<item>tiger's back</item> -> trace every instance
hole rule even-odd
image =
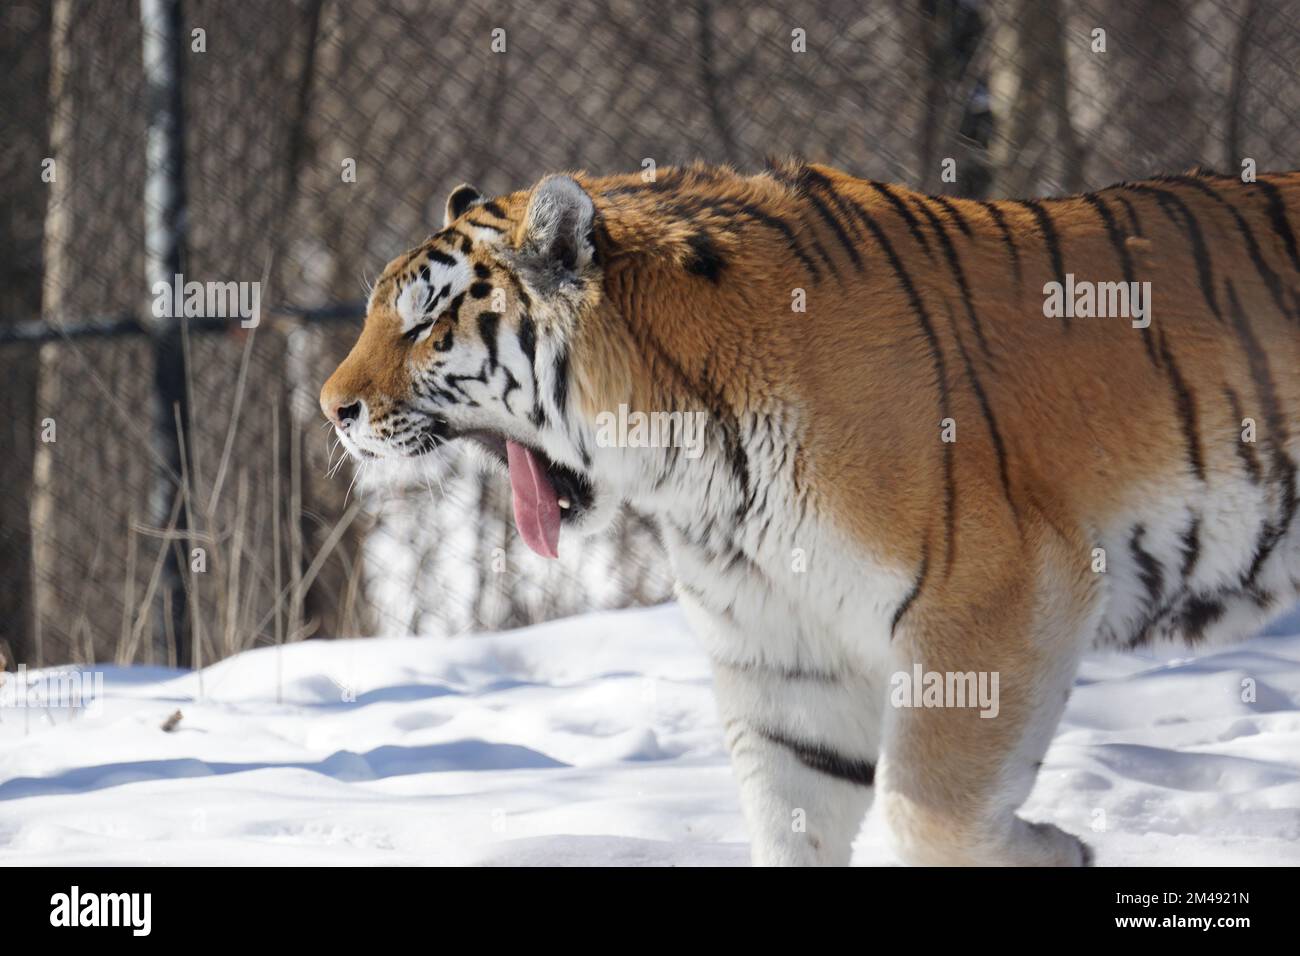
[[[906,300],[886,328],[865,330],[849,316],[844,336],[828,336],[812,372],[818,396],[845,379],[834,370],[856,338],[865,338],[864,354],[910,338],[912,377],[901,382],[888,375],[877,400],[886,427],[901,427],[913,436],[898,452],[939,459],[922,497],[888,523],[912,519],[914,540],[928,540],[947,570],[968,538],[979,555],[1014,545],[1023,514],[1039,513],[1067,537],[1108,595],[1098,641],[1131,646],[1156,638],[1244,637],[1263,617],[1295,600],[1300,578],[1295,517],[1300,394],[1300,262],[1289,218],[1300,204],[1300,176],[1263,177],[1255,183],[1198,175],[1129,184],[1068,199],[990,203],[926,197],[876,183],[863,186],[825,171],[802,180],[809,196],[833,194],[881,247],[885,289],[872,280],[872,326],[893,281]],[[1046,315],[1049,283],[1061,289],[1149,284],[1146,316],[1078,314]],[[908,404],[889,398],[912,390],[932,400],[919,421],[907,422]],[[951,419],[957,440],[935,449],[939,431],[942,420]],[[902,461],[875,461],[873,471],[907,475]],[[927,502],[943,501],[944,522],[925,517]],[[874,450],[892,446],[875,434],[865,439]]]

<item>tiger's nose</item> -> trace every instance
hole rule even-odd
[[[340,407],[335,410],[335,421],[338,426],[342,428],[346,428],[361,417],[363,406],[359,400],[348,405]]]
[[[321,394],[321,408],[327,419],[340,429],[347,429],[361,419],[365,412],[366,408],[364,400],[358,398],[350,401],[346,398],[340,399],[328,394]]]

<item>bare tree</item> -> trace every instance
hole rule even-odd
[[[1070,81],[1065,51],[1065,22],[1059,0],[1000,0],[992,4],[995,21],[990,83],[991,104],[995,126],[992,147],[995,193],[1004,196],[1025,196],[1039,191],[1052,170],[1059,170],[1059,188],[1072,192],[1081,188],[1084,181],[1084,156],[1071,118]]]
[[[28,359],[31,350],[0,347],[0,365],[3,369],[4,386],[0,393],[0,445],[5,449],[0,464],[0,582],[0,644],[11,644],[10,660],[25,661],[35,659],[34,634],[32,544],[29,509],[38,425],[36,415],[38,364]],[[43,175],[58,174],[35,160],[49,156],[49,111],[13,124],[6,122],[0,148],[0,182],[25,186],[0,190],[0,220],[7,224],[0,232],[0,322],[7,325],[34,318],[40,314],[42,286],[41,247],[47,192],[39,187]],[[44,89],[48,83],[51,49],[51,10],[46,4],[32,3],[14,6],[8,13],[13,22],[0,36],[0,61],[9,65],[0,74],[0,101],[14,105],[34,89]],[[56,183],[45,183],[52,191]]]

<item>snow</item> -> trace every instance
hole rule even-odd
[[[0,707],[0,861],[9,864],[553,864],[702,865],[747,863],[746,837],[711,695],[707,663],[674,605],[594,614],[512,632],[451,639],[397,638],[311,642],[249,651],[192,674],[156,668],[103,668],[103,696],[84,710]],[[1024,815],[1080,834],[1095,847],[1098,864],[1300,864],[1300,618],[1275,633],[1203,656],[1093,654],[1088,657]],[[872,814],[855,846],[856,864],[894,864],[882,823]],[[183,718],[170,734],[160,726],[178,708]]]

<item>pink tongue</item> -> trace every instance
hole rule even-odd
[[[509,473],[513,494],[513,508],[517,526],[526,544],[540,556],[557,559],[560,525],[560,510],[556,493],[546,473],[545,465],[531,449],[508,440],[507,451]]]

